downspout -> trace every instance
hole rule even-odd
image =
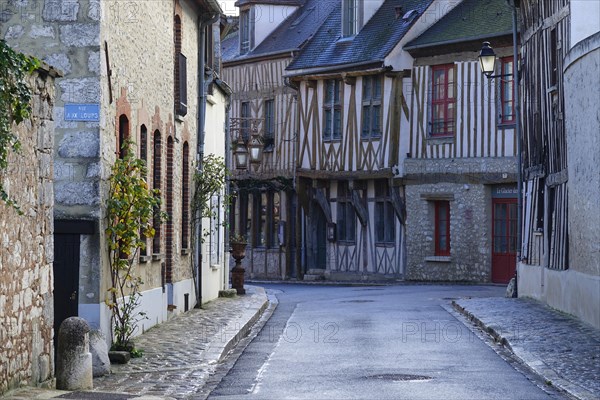
[[[198,18],[198,31],[197,36],[198,44],[198,69],[197,73],[198,85],[198,101],[197,124],[197,153],[196,157],[197,167],[197,172],[202,174],[203,165],[205,129],[206,97],[205,62],[204,56],[205,50],[205,28],[217,21],[220,16],[217,12],[216,14],[209,14],[209,18],[205,19],[200,16]],[[196,255],[194,267],[197,273],[196,279],[197,291],[196,308],[201,308],[202,302],[202,244],[201,240],[202,236],[202,219],[201,212],[198,208],[194,217],[198,221],[195,225],[196,228],[194,233],[196,246],[194,250]]]
[[[231,93],[226,93],[225,122],[224,133],[225,131],[225,166],[228,171],[232,171],[231,146],[231,140],[229,127],[230,123]],[[228,222],[226,225],[224,241],[224,246],[226,257],[230,257],[228,253],[229,249],[230,225]],[[229,174],[226,175],[225,194],[225,199],[229,199],[231,191],[231,180]],[[229,268],[223,267],[223,285],[222,289],[224,290],[228,289],[228,284]],[[226,218],[225,220],[229,222],[231,210],[230,204],[226,204]],[[229,262],[224,261],[224,265],[229,266]]]
[[[518,266],[521,262],[522,258],[522,218],[523,196],[522,161],[522,132],[520,106],[520,83],[518,55],[518,29],[517,31],[518,18],[517,14],[518,10],[518,1],[513,1],[512,5],[513,11],[512,15],[513,55],[513,76],[515,88],[515,117],[516,123],[515,125],[517,146],[516,147],[517,153],[518,175],[518,194],[517,217],[517,243],[518,245],[516,258],[515,279],[515,288],[513,297],[518,297]]]

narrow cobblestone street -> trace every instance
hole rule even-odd
[[[556,386],[581,399],[600,399],[600,331],[567,314],[559,312],[533,300],[527,299],[497,298],[460,299],[454,302],[455,307],[485,329],[499,341],[504,343],[512,352],[537,373],[545,378],[549,384]]]

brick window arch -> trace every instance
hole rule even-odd
[[[189,249],[189,182],[190,177],[189,154],[189,146],[188,142],[184,142],[183,146],[182,165],[182,222],[181,231],[182,249]]]
[[[122,147],[127,140],[128,140],[130,136],[129,119],[126,114],[120,114],[118,121],[118,127],[117,150],[117,154],[118,158],[123,159],[125,155],[125,151],[122,151]]]
[[[169,136],[167,140],[166,174],[166,210],[168,217],[166,224],[166,283],[172,283],[173,269],[173,221],[174,217],[173,208],[173,195],[174,173],[173,157],[174,147],[173,137]]]
[[[161,135],[160,131],[158,130],[154,131],[153,143],[153,189],[161,189]],[[159,214],[160,210],[158,207],[154,210],[153,226],[155,233],[153,240],[152,246],[154,254],[160,254],[161,229],[160,222],[160,218]]]

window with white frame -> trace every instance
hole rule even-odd
[[[502,124],[515,124],[515,110],[514,106],[515,92],[513,76],[513,57],[506,57],[501,59],[501,71],[500,75],[502,75],[500,82],[500,103],[499,122]]]
[[[375,75],[373,76],[367,76],[363,77],[362,110],[362,137],[365,138],[381,136],[381,126],[382,88],[382,81],[381,76]]]
[[[254,28],[253,25],[254,21],[253,21],[251,9],[248,9],[240,11],[239,21],[240,27],[240,54],[245,54],[249,52],[252,48],[252,37]]]
[[[269,99],[264,101],[264,134],[263,138],[264,142],[264,150],[269,151],[273,149],[274,140],[275,132],[275,104],[273,99]]]
[[[357,34],[360,29],[362,20],[362,9],[361,4],[362,0],[343,0],[342,33],[342,37],[351,37]]]
[[[341,95],[342,83],[340,79],[325,80],[324,91],[324,100],[323,107],[324,115],[323,138],[325,140],[341,139],[342,121]]]

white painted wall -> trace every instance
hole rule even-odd
[[[571,29],[570,35],[571,39],[570,47],[572,48],[575,44],[599,31],[600,31],[600,1],[596,0],[571,0],[570,5],[570,9],[571,21],[570,25]]]
[[[573,270],[551,270],[543,267],[527,265],[519,263],[518,267],[518,297],[529,297],[544,302],[554,308],[571,314],[600,329],[600,314],[597,306],[600,302],[600,276],[593,276]]]
[[[254,45],[257,46],[271,33],[288,17],[299,7],[288,6],[284,6],[269,4],[259,4],[254,6],[255,24],[255,38]]]

